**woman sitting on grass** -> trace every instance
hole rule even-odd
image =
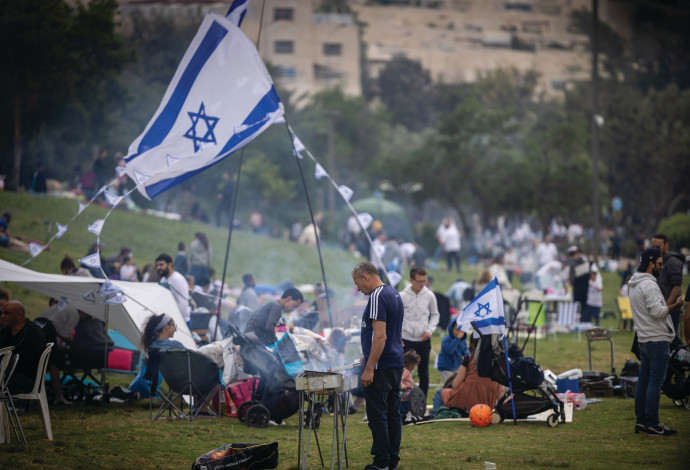
[[[186,349],[182,343],[176,340],[171,339],[174,335],[177,329],[175,322],[169,314],[162,314],[160,315],[154,315],[149,318],[144,328],[144,332],[142,336],[142,346],[147,353],[151,349]]]
[[[470,354],[465,357],[457,373],[453,379],[451,388],[446,388],[438,390],[433,400],[433,412],[435,413],[441,405],[451,408],[457,408],[469,411],[475,404],[485,404],[493,409],[497,401],[505,392],[505,387],[487,377],[480,377],[475,369],[474,352],[479,340],[472,338],[469,349]]]

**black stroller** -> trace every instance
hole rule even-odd
[[[677,338],[671,344],[671,353],[668,364],[666,379],[662,386],[662,390],[666,396],[673,400],[674,405],[690,409],[690,364],[688,350],[688,346],[682,344]]]
[[[300,407],[299,399],[300,393],[296,389],[294,380],[287,372],[282,360],[266,348],[255,344],[245,337],[235,326],[231,325],[229,331],[235,344],[240,346],[240,355],[243,361],[243,369],[245,373],[258,376],[259,380],[254,382],[250,399],[238,404],[237,414],[240,421],[246,422],[248,426],[262,428],[268,426],[270,419],[278,423],[298,412]],[[314,418],[314,425],[318,426],[322,407],[318,406]]]
[[[544,377],[540,367],[529,358],[521,358],[510,362],[510,382],[509,380],[503,341],[500,335],[480,335],[480,341],[477,349],[479,354],[476,358],[478,376],[487,377],[507,387],[512,382],[512,395],[508,391],[498,401],[495,408],[493,422],[501,422],[505,419],[513,418],[513,402],[515,407],[515,414],[514,419],[525,419],[529,416],[552,410],[546,422],[549,427],[556,427],[560,422],[565,423],[564,404],[557,396],[554,390],[544,381]]]

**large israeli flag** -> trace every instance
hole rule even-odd
[[[283,115],[284,109],[270,77],[253,44],[233,22],[219,15],[208,14],[183,58],[168,88],[158,109],[144,131],[130,146],[126,160],[126,172],[135,182],[140,192],[149,199],[195,175],[218,162],[249,142]]]
[[[503,306],[503,299],[498,281],[496,277],[475,297],[473,301],[464,308],[457,320],[459,328],[467,332],[471,327],[470,323],[474,323],[478,330],[483,334],[505,334],[505,322]]]

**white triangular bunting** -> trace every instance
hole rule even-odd
[[[320,179],[324,176],[328,177],[328,174],[324,168],[319,164],[317,162],[315,170],[315,177],[316,179]]]
[[[394,271],[391,271],[386,273],[387,276],[391,286],[394,287],[399,283],[402,277],[399,273]]]
[[[55,238],[61,238],[67,230],[68,227],[64,225],[62,225],[56,222],[57,230],[57,234],[56,232]]]
[[[96,301],[96,298],[94,292],[92,291],[90,291],[82,295],[82,298],[87,301],[93,303],[97,302]]]
[[[84,211],[85,208],[86,210],[87,204],[82,203],[81,201],[77,201],[79,206],[78,213],[79,214]]]
[[[87,227],[88,231],[93,233],[97,235],[99,235],[103,227],[105,220],[106,219],[98,219],[92,224]]]
[[[118,196],[109,192],[110,191],[105,191],[104,194],[105,197],[107,202],[112,206],[116,206],[123,198],[122,196]]]
[[[338,185],[338,190],[341,195],[346,202],[349,202],[353,194],[353,191],[348,187],[344,185],[340,185],[339,187]]]
[[[31,242],[28,246],[29,251],[32,258],[38,256],[44,249],[43,245],[39,243],[35,242]]]
[[[119,293],[111,297],[104,299],[103,302],[105,304],[113,304],[111,305],[121,304],[126,301],[126,297],[121,293]]]
[[[363,214],[358,214],[357,217],[359,220],[364,230],[367,230],[369,226],[373,221],[373,217],[369,214],[367,213],[361,213]]]
[[[100,253],[97,252],[83,258],[79,259],[80,262],[86,266],[91,267],[99,267],[101,266],[100,261]]]

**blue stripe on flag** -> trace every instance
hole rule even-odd
[[[494,317],[492,318],[488,318],[481,320],[473,322],[480,330],[485,327],[494,326],[505,326],[505,317]]]
[[[265,125],[265,119],[271,114],[279,109],[280,99],[273,85],[270,90],[265,94],[243,122],[242,125],[248,127],[240,132],[233,135],[227,142],[218,154],[216,158],[220,157],[235,147],[241,142],[256,132],[261,126]]]
[[[145,190],[149,197],[152,198],[170,188],[192,177],[223,160],[226,157],[230,155],[230,151],[245,140],[250,139],[258,132],[260,128],[266,124],[265,120],[268,114],[272,113],[278,110],[280,106],[280,99],[273,85],[270,90],[265,94],[243,123],[249,127],[245,130],[231,137],[221,151],[209,164],[190,171],[175,177],[167,179],[145,186]]]
[[[168,134],[176,121],[196,79],[210,57],[229,31],[217,22],[213,22],[181,76],[174,91],[165,107],[147,133],[140,142],[137,153],[129,157],[128,162],[134,159],[148,150],[161,144]]]
[[[236,24],[239,28],[246,14],[247,9],[249,0],[234,0],[227,13],[226,16],[227,17]]]
[[[496,277],[494,277],[490,283],[486,285],[484,289],[477,295],[475,296],[475,300],[481,297],[488,292],[496,288],[498,282]]]

